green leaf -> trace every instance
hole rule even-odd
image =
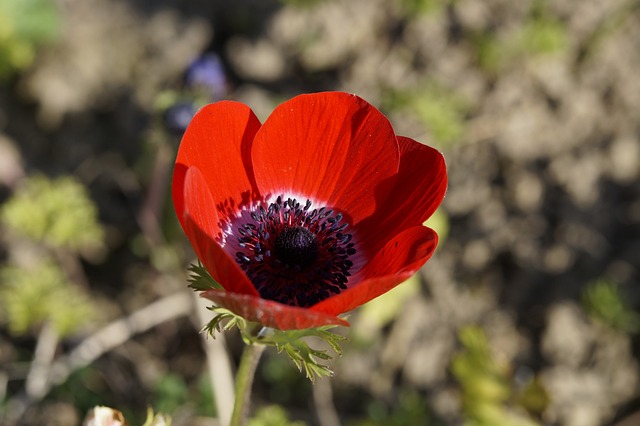
[[[212,306],[207,309],[215,313],[215,315],[208,324],[203,327],[202,331],[204,331],[210,336],[215,339],[215,335],[223,330],[229,330],[236,327],[240,330],[244,338],[244,334],[243,330],[247,328],[248,322],[243,318],[225,308],[214,306]]]
[[[332,325],[299,330],[282,330],[263,328],[256,335],[255,331],[260,325],[248,321],[225,308],[213,306],[208,309],[216,314],[208,324],[204,326],[203,331],[215,338],[216,332],[238,328],[245,343],[250,344],[261,344],[275,347],[278,353],[286,353],[300,371],[304,370],[306,377],[313,382],[316,377],[330,376],[334,373],[328,367],[320,362],[334,358],[326,351],[311,348],[304,338],[316,338],[325,342],[339,357],[343,353],[339,344],[347,338],[342,335],[329,331],[337,326]]]
[[[407,112],[411,114],[425,126],[438,145],[444,147],[459,141],[466,129],[466,116],[471,107],[465,96],[446,86],[434,80],[427,80],[412,90],[401,90],[391,89],[387,94],[387,101],[389,109]]]
[[[333,375],[333,371],[327,366],[319,362],[324,361],[334,358],[326,351],[314,349],[310,347],[304,339],[308,337],[314,337],[322,340],[339,356],[343,353],[339,343],[344,341],[347,337],[328,331],[336,326],[324,326],[322,327],[299,330],[273,330],[271,334],[261,339],[261,343],[274,345],[279,353],[283,352],[287,353],[298,369],[305,372],[306,377],[313,382],[316,377],[329,376]]]
[[[21,0],[19,1],[4,1],[0,2],[0,13],[11,25],[14,34],[20,38],[35,43],[50,40],[58,33],[60,19],[56,4],[51,0]]]
[[[153,406],[158,410],[162,412],[173,412],[186,403],[187,403],[189,398],[187,385],[182,377],[176,374],[168,373],[163,376],[154,384],[153,395]]]
[[[513,408],[514,390],[509,379],[510,365],[499,363],[492,355],[489,342],[482,328],[475,326],[465,326],[459,332],[459,338],[463,350],[454,356],[451,366],[452,373],[459,383],[462,391],[462,400],[463,410],[469,425],[488,426],[534,426],[538,424],[519,410]]]
[[[289,420],[285,409],[277,405],[268,405],[270,406],[263,407],[258,410],[254,418],[249,420],[248,425],[251,426],[304,426],[306,423],[299,421],[293,421]]]
[[[59,32],[60,24],[60,18],[54,0],[0,0],[0,78],[8,76],[13,72],[29,67],[33,62],[38,45],[53,40]]]
[[[188,278],[189,287],[197,291],[204,291],[212,289],[218,289],[222,290],[224,288],[213,279],[209,273],[199,260],[196,264],[192,264],[189,268],[190,275]]]
[[[69,282],[65,275],[54,262],[44,262],[28,269],[11,266],[6,266],[0,269],[0,304],[4,309],[11,332],[19,335],[27,333],[31,329],[39,326],[45,322],[50,321],[59,333],[64,336],[72,333],[95,318],[95,309],[89,298],[76,286]]]
[[[600,279],[588,285],[584,291],[582,297],[582,303],[587,312],[591,317],[616,330],[633,333],[640,331],[640,314],[632,310],[625,302],[624,296],[621,292],[619,286],[615,283],[604,279]]]
[[[104,235],[103,229],[98,221],[98,213],[95,205],[88,195],[86,188],[74,177],[69,176],[52,179],[39,175],[28,178],[23,182],[16,193],[5,204],[0,211],[0,219],[3,224],[15,232],[38,242],[43,242],[51,246],[69,249],[78,252],[101,248]]]

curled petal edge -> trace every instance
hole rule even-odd
[[[381,207],[372,216],[355,225],[362,238],[362,246],[373,254],[377,253],[390,237],[412,226],[420,225],[429,218],[443,201],[447,186],[447,179],[445,159],[437,150],[407,137],[399,136],[397,138],[400,148],[400,166],[388,198],[381,203]]]
[[[358,283],[338,294],[328,298],[309,308],[314,311],[330,315],[337,315],[351,310],[387,292],[412,276],[425,264],[435,251],[438,241],[438,237],[435,231],[427,227],[421,226],[416,226],[405,230],[390,240],[386,244],[369,263],[352,278]]]
[[[209,290],[201,293],[201,297],[208,299],[242,317],[250,321],[259,323],[265,326],[282,330],[296,330],[331,325],[350,326],[346,320],[331,315],[302,308],[285,305],[274,301],[263,299],[259,297],[220,290]]]

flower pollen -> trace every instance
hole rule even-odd
[[[236,260],[263,298],[294,306],[309,307],[345,289],[353,262],[349,258],[356,253],[355,245],[352,241],[352,235],[344,232],[349,224],[343,222],[343,215],[327,208],[311,209],[312,203],[309,199],[303,206],[295,199],[278,197],[275,202],[270,204],[266,210],[261,204],[249,214],[251,220],[237,227],[238,243],[241,250],[235,254]]]

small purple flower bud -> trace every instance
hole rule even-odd
[[[210,91],[213,100],[217,100],[223,98],[226,92],[227,84],[224,67],[220,58],[215,54],[209,53],[200,57],[193,61],[187,70],[185,79],[187,86],[195,88],[203,87]]]

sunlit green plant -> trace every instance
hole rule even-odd
[[[427,405],[425,397],[414,391],[401,391],[397,403],[392,407],[379,400],[374,400],[369,403],[367,411],[369,418],[364,420],[358,420],[347,424],[351,426],[380,426],[429,425],[434,424]]]
[[[537,424],[525,414],[516,410],[513,402],[516,398],[510,382],[509,371],[510,365],[498,363],[492,355],[488,341],[482,329],[476,326],[469,326],[461,329],[459,333],[459,339],[463,349],[453,359],[451,367],[453,374],[461,386],[463,409],[467,420],[466,425],[483,426],[532,426]]]
[[[155,383],[153,393],[154,407],[161,412],[171,413],[177,410],[179,407],[187,402],[188,394],[188,388],[183,378],[177,375],[169,373],[163,376]]]
[[[33,329],[47,322],[51,323],[60,335],[65,336],[71,334],[85,325],[95,317],[95,310],[89,298],[79,289],[71,283],[57,265],[52,262],[43,262],[28,268],[12,266],[5,266],[0,269],[0,303],[5,313],[5,318],[12,333],[19,335],[28,333]]]
[[[40,175],[36,175],[25,180],[14,195],[2,208],[0,212],[0,220],[8,228],[19,234],[39,242],[43,242],[52,247],[64,248],[74,251],[81,251],[98,249],[102,246],[103,231],[97,219],[98,215],[96,206],[90,198],[84,186],[73,177],[61,177],[53,180]]]
[[[73,333],[95,317],[95,309],[88,296],[79,289],[53,259],[53,250],[62,249],[76,252],[99,249],[102,244],[103,231],[97,220],[97,208],[90,199],[84,186],[73,177],[63,177],[51,180],[39,174],[25,179],[18,187],[15,193],[0,209],[0,222],[7,231],[32,241],[34,245],[30,250],[34,253],[33,260],[25,264],[6,264],[0,270],[0,304],[4,306],[5,320],[14,334],[23,334],[33,331],[48,322],[63,336]],[[34,249],[44,242],[44,248]]]
[[[582,297],[583,306],[591,317],[617,330],[624,332],[636,332],[640,331],[640,314],[634,311],[627,306],[617,284],[608,280],[602,279],[589,284],[584,291]]]
[[[412,91],[390,91],[388,98],[389,109],[409,111],[415,115],[422,124],[426,127],[436,144],[445,146],[460,140],[465,130],[466,125],[465,120],[466,116],[469,111],[469,105],[460,94],[436,82],[431,81]]]
[[[451,3],[456,0],[398,0],[403,9],[405,13],[409,16],[420,14],[427,14],[439,11],[443,9],[448,3]]]
[[[248,426],[305,426],[305,423],[301,421],[290,421],[284,408],[278,405],[268,405],[257,410],[255,417],[248,421]]]
[[[55,4],[52,0],[1,0],[0,5],[0,78],[6,77],[12,73],[26,68],[31,65],[35,57],[37,47],[41,44],[51,40],[56,36],[59,26],[59,14]]]
[[[502,36],[491,33],[476,33],[471,35],[471,40],[475,48],[480,66],[489,72],[496,72],[522,59],[563,51],[568,45],[567,28],[563,23],[546,12],[542,2],[537,2],[532,9],[528,17],[516,31],[508,36]]]
[[[519,34],[519,38],[515,40],[516,50],[520,52],[535,55],[558,52],[566,47],[567,41],[566,27],[559,21],[551,18],[542,16],[543,17],[536,17],[530,20],[524,25]]]
[[[284,330],[262,328],[267,332],[256,336],[250,334],[251,324],[243,318],[224,308],[216,307],[207,308],[217,315],[203,328],[209,335],[214,336],[216,332],[238,328],[245,343],[249,345],[256,344],[275,347],[278,353],[285,352],[300,371],[304,371],[306,377],[313,382],[317,377],[330,376],[334,373],[328,366],[321,363],[334,357],[326,350],[313,349],[304,338],[315,338],[323,340],[339,357],[342,353],[340,343],[347,338],[331,331],[336,327],[332,325],[298,330]]]
[[[437,142],[444,145],[454,142],[460,138],[463,134],[465,125],[464,120],[465,110],[465,106],[461,99],[448,91],[435,86],[426,90],[426,93],[413,99],[412,105],[421,121],[423,121]]]
[[[214,399],[215,395],[210,378],[204,373],[200,378],[198,382],[194,399],[196,407],[196,411],[199,415],[211,417],[217,417],[217,407],[215,406]]]

